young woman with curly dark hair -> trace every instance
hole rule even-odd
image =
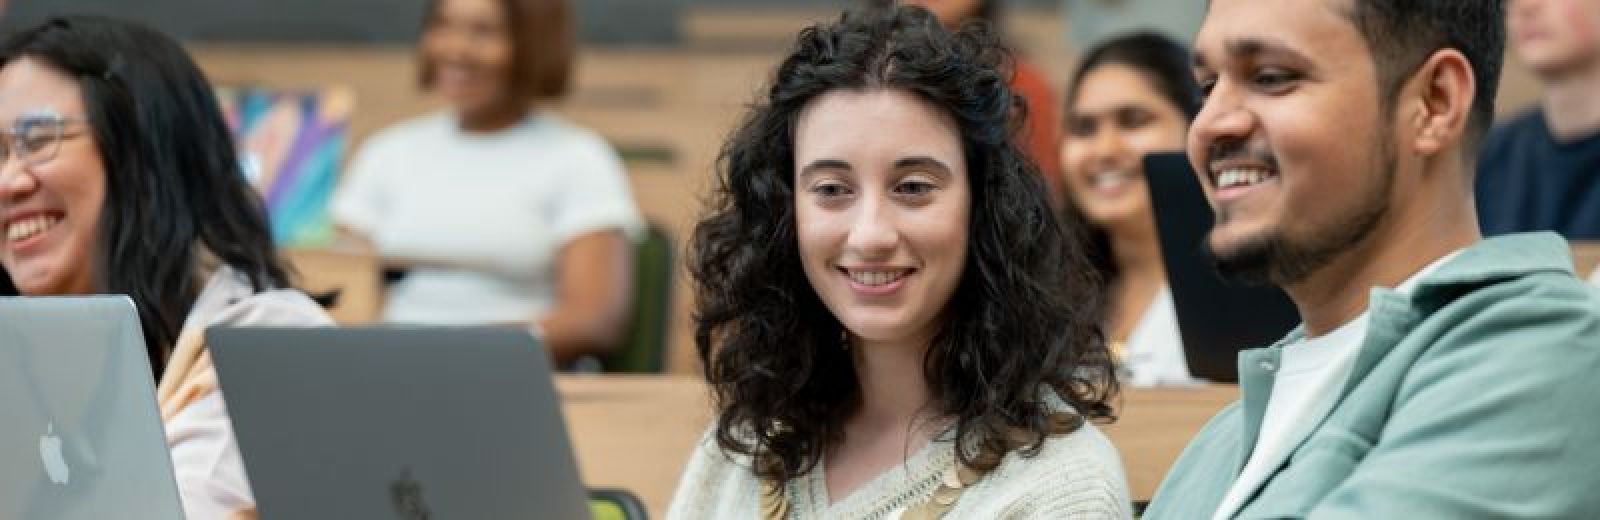
[[[769,88],[723,149],[710,215],[695,229],[690,264],[699,294],[695,341],[718,407],[717,422],[689,464],[668,518],[991,518],[1128,517],[1126,482],[1114,448],[1087,420],[1109,418],[1114,379],[1100,329],[1102,290],[1077,235],[1057,221],[1038,176],[1014,143],[1016,97],[1006,86],[1004,50],[980,24],[950,34],[923,8],[905,7],[845,15],[838,23],[805,29]]]

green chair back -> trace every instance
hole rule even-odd
[[[590,489],[589,494],[589,502],[592,520],[648,520],[649,516],[641,500],[636,496],[626,490],[616,489]]]
[[[675,249],[670,236],[658,225],[650,223],[644,238],[636,247],[634,303],[628,332],[618,350],[600,360],[605,372],[639,373],[659,373],[664,372],[675,265]]]

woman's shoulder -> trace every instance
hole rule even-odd
[[[717,427],[713,424],[703,433],[692,454],[687,471],[698,470],[703,477],[715,479],[733,478],[746,479],[754,483],[759,479],[754,475],[752,457],[748,455],[730,452],[722,447],[717,438]]]
[[[1071,432],[1047,437],[1036,456],[1046,464],[1035,464],[1033,470],[1047,472],[1041,478],[1080,480],[1103,480],[1117,485],[1126,496],[1126,479],[1119,453],[1114,445],[1093,422],[1085,420],[1079,427]],[[1065,402],[1059,394],[1046,392],[1046,400],[1050,407],[1058,412],[1077,414],[1073,406]]]
[[[364,141],[361,148],[365,152],[392,150],[404,150],[419,143],[435,141],[449,131],[452,123],[449,114],[442,112],[436,112],[410,118],[390,125],[376,131]]]
[[[1035,453],[1030,453],[1025,449],[1008,453],[994,473],[996,477],[1017,477],[1027,479],[1073,480],[1106,478],[1113,479],[1124,478],[1120,456],[1107,437],[1093,423],[1085,423],[1073,432],[1046,437]]]
[[[222,313],[212,320],[214,324],[273,326],[334,326],[335,322],[323,307],[305,293],[296,289],[274,289],[256,293],[238,300],[224,309]]]
[[[667,519],[680,519],[734,516],[745,516],[754,511],[761,484],[752,471],[749,457],[725,452],[717,442],[713,428],[704,434],[687,462],[668,512]]]
[[[256,291],[243,276],[230,267],[223,267],[214,273],[197,299],[189,315],[189,321],[206,326],[220,325],[243,326],[331,326],[335,324],[331,317],[322,306],[300,290],[284,288]]]
[[[540,142],[545,143],[551,148],[586,156],[597,154],[616,157],[616,152],[607,139],[593,129],[575,123],[558,114],[546,111],[533,116],[530,127],[534,129],[533,135],[537,136]]]
[[[1047,517],[1063,511],[1104,512],[1104,517],[1117,518],[1126,517],[1130,504],[1126,478],[1118,452],[1105,435],[1093,424],[1087,422],[1073,432],[1047,437],[1035,454],[1016,452],[1009,453],[986,479],[984,487],[988,489],[989,503],[1004,506],[1007,517]]]
[[[1088,477],[1103,476],[1121,478],[1123,471],[1119,453],[1111,442],[1094,423],[1085,422],[1082,426],[1070,433],[1047,437],[1035,459],[1046,464],[1035,464],[1036,469],[1050,471],[1068,470],[1081,476]],[[1070,463],[1065,467],[1058,463]]]

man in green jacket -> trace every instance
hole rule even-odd
[[[1478,145],[1490,123],[1505,39],[1501,0],[1212,0],[1195,46],[1196,76],[1207,97],[1190,133],[1188,150],[1218,217],[1207,244],[1224,274],[1279,285],[1295,300],[1304,324],[1278,344],[1239,355],[1242,398],[1215,417],[1189,446],[1158,491],[1146,518],[1600,518],[1600,323],[1600,294],[1573,275],[1568,246],[1553,234],[1514,235],[1483,241],[1476,225],[1472,172]]]

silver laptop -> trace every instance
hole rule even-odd
[[[0,519],[171,519],[183,517],[156,402],[153,374],[133,303],[125,297],[0,298]]]
[[[397,328],[305,329],[215,328],[208,331],[208,340],[261,519],[400,519],[507,518],[569,519],[588,518],[587,500],[567,437],[545,350],[527,333],[508,329]]]

